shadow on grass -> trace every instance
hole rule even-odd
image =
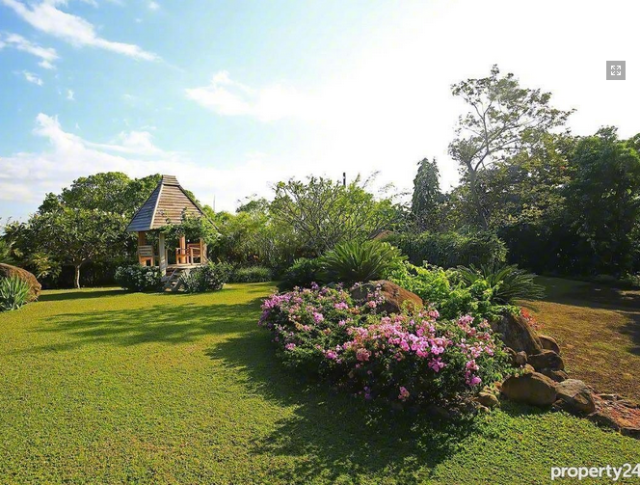
[[[624,334],[628,336],[632,339],[634,346],[629,351],[635,355],[640,356],[640,313],[630,313],[626,315],[628,320],[622,327],[620,331]]]
[[[282,418],[268,437],[255,443],[252,453],[280,457],[296,457],[293,468],[275,468],[269,471],[284,483],[308,483],[320,478],[329,483],[340,483],[344,480],[357,482],[356,475],[395,477],[396,483],[410,484],[425,481],[425,467],[431,470],[440,463],[463,449],[466,437],[479,431],[482,419],[474,420],[444,421],[422,411],[395,411],[331,389],[327,382],[306,381],[303,376],[291,373],[282,365],[274,354],[275,350],[266,331],[256,330],[241,337],[228,340],[210,349],[207,353],[219,365],[241,370],[247,379],[247,386],[254,392],[279,405],[294,408],[293,415]],[[510,414],[529,414],[533,412],[515,405],[504,410]],[[421,477],[414,474],[418,470],[422,470]]]
[[[127,292],[121,289],[105,289],[107,290],[89,291],[84,291],[74,290],[51,293],[41,295],[38,299],[39,302],[51,302],[56,301],[79,300],[101,298],[126,294]]]
[[[170,303],[141,308],[115,309],[103,311],[93,311],[55,315],[37,328],[35,331],[52,334],[66,334],[64,343],[29,348],[28,353],[39,352],[58,351],[77,348],[87,344],[104,343],[120,346],[129,346],[152,342],[159,342],[176,344],[195,341],[205,335],[246,332],[255,328],[260,309],[262,298],[256,298],[249,301],[236,304],[194,304],[186,303],[176,304],[175,300]]]

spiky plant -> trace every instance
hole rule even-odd
[[[544,297],[544,288],[534,281],[536,275],[519,268],[515,264],[497,268],[482,266],[478,268],[472,265],[469,267],[459,266],[455,271],[458,278],[461,283],[466,286],[470,286],[480,279],[485,280],[492,289],[493,293],[492,299],[495,303],[504,304],[511,304],[518,300],[537,300]]]
[[[28,283],[22,279],[16,276],[11,277],[0,280],[0,311],[4,311],[15,310],[25,305],[29,301],[30,295],[30,287]]]
[[[354,241],[341,244],[337,246],[323,257],[325,269],[325,280],[350,285],[356,283],[379,279],[384,277],[401,263],[403,259],[400,250],[388,243],[376,241],[368,241],[360,242]]]

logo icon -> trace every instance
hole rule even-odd
[[[606,80],[626,80],[626,61],[606,61]]]

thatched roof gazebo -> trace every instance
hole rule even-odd
[[[165,276],[168,268],[173,270],[198,266],[206,263],[206,243],[201,239],[196,243],[187,243],[185,236],[181,236],[176,252],[176,259],[175,264],[168,265],[168,254],[165,244],[165,234],[159,230],[169,225],[178,225],[182,223],[183,215],[191,217],[206,217],[201,208],[182,187],[175,176],[169,175],[163,175],[161,180],[150,196],[134,216],[127,228],[127,232],[138,232],[138,258],[140,264],[153,266],[158,265]],[[158,250],[157,255],[153,245],[147,242],[147,232],[158,232]]]

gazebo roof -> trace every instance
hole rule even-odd
[[[166,225],[181,223],[183,212],[191,216],[200,217],[206,216],[201,209],[196,203],[181,186],[176,177],[171,175],[163,175],[161,181],[154,190],[151,195],[134,216],[127,229],[128,232],[147,231],[161,228]]]

